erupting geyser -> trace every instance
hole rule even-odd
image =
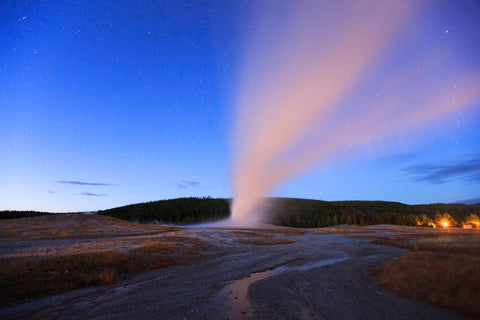
[[[288,1],[289,9],[283,1],[262,3],[255,8],[242,66],[239,90],[231,174],[233,196],[232,223],[238,226],[254,225],[261,221],[266,204],[265,198],[277,184],[341,153],[346,148],[363,145],[398,133],[431,120],[472,106],[480,97],[480,73],[467,69],[459,60],[451,58],[462,44],[455,45],[431,36],[428,46],[421,45],[426,33],[437,32],[439,23],[425,13],[419,1]],[[416,19],[422,22],[422,27],[411,21]]]

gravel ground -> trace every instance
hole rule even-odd
[[[236,232],[225,229],[193,228],[181,232],[224,248],[221,253],[205,258],[195,265],[171,267],[137,275],[133,278],[115,283],[109,286],[82,289],[59,295],[34,300],[0,310],[0,319],[465,319],[461,315],[453,311],[438,308],[422,302],[397,296],[384,288],[372,272],[374,267],[401,256],[407,250],[395,247],[371,244],[368,239],[353,239],[342,233],[324,234],[309,232],[299,235],[274,234],[276,238],[294,240],[291,244],[264,245],[258,244],[243,244],[236,240],[245,236],[246,231]]]

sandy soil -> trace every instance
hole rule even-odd
[[[74,236],[58,239],[24,240],[10,235],[3,237],[0,248],[0,257],[24,256],[34,251],[35,255],[68,253],[72,246],[83,246],[79,250],[108,247],[128,248],[152,237],[173,237],[177,240],[182,237],[200,239],[218,248],[215,254],[207,256],[194,265],[173,267],[152,271],[106,286],[89,288],[21,303],[0,310],[0,319],[348,319],[464,319],[461,315],[453,311],[438,308],[422,302],[400,297],[386,290],[372,272],[374,267],[401,256],[407,249],[371,243],[371,239],[364,237],[355,237],[375,234],[404,234],[406,229],[385,227],[365,228],[312,229],[298,232],[294,229],[238,230],[231,229],[187,228],[181,231],[176,230],[147,227],[142,231],[136,226],[136,233],[132,234],[124,230],[124,234],[105,238],[78,238]],[[272,244],[272,239],[292,240],[294,243]]]

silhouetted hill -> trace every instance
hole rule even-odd
[[[32,217],[46,215],[52,215],[56,213],[47,212],[31,211],[21,211],[3,210],[5,211],[0,211],[0,219],[14,219],[19,218]]]
[[[342,224],[356,224],[360,225],[383,224],[410,225],[415,226],[420,225],[429,226],[441,214],[447,213],[458,223],[462,222],[468,214],[480,215],[480,204],[469,205],[463,204],[443,204],[409,205],[396,202],[378,201],[327,201],[291,198],[273,198],[272,205],[266,222],[278,225],[297,227],[323,227]],[[207,198],[180,198],[135,204],[99,211],[98,214],[110,216],[121,219],[147,223],[156,221],[161,223],[174,224],[189,224],[221,220],[230,216],[230,199],[205,197]],[[54,213],[29,211],[1,211],[0,219],[29,217]]]
[[[136,204],[105,210],[98,211],[98,214],[106,215],[126,220],[142,222],[150,222],[157,221],[161,223],[188,224],[220,220],[230,216],[230,207],[229,200],[221,198],[192,198],[181,198]]]
[[[378,201],[327,201],[291,198],[275,198],[269,215],[268,222],[273,224],[280,225],[298,227],[322,227],[341,224],[357,224],[361,225],[378,224],[417,225],[423,214],[430,219],[434,219],[436,213],[448,213],[458,222],[462,221],[467,215],[472,213],[480,215],[480,204],[471,205],[461,204],[441,204],[409,205],[396,202]]]

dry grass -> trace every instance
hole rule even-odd
[[[0,261],[0,303],[5,304],[10,303],[16,300],[59,293],[86,286],[111,283],[121,271],[127,270],[129,266],[129,256],[125,253],[114,251],[107,252],[53,257],[46,259],[32,260],[18,259],[14,261]]]
[[[290,236],[296,236],[303,235],[304,231],[293,228],[259,228],[250,230],[262,233],[268,233],[285,235]]]
[[[243,229],[241,230],[236,230],[232,231],[232,235],[233,234],[241,236],[241,238],[235,241],[242,244],[265,245],[288,244],[294,243],[294,241],[288,239],[274,238],[272,234],[260,233],[264,231],[259,231],[259,229]]]
[[[263,233],[255,232],[248,230],[249,231],[243,230],[235,230],[230,233],[237,235],[249,237],[254,237],[269,238],[273,238],[273,236],[272,235]]]
[[[244,244],[263,245],[270,245],[285,244],[289,244],[294,243],[294,241],[286,239],[275,238],[271,238],[265,239],[258,238],[256,239],[242,239],[238,240],[238,242]]]
[[[157,240],[146,242],[138,247],[127,252],[115,251],[108,251],[58,256],[52,256],[36,260],[30,258],[0,259],[0,306],[10,304],[18,300],[60,293],[87,286],[109,284],[121,277],[128,277],[131,273],[177,265],[191,264],[201,258],[204,249],[208,247],[211,252],[215,249],[198,239],[180,237],[172,237],[165,241]]]
[[[416,228],[410,228],[396,232],[372,235],[360,235],[366,237],[374,239],[374,243],[398,246],[408,248],[413,250],[397,260],[390,262],[379,268],[379,276],[382,282],[393,291],[402,295],[426,301],[438,306],[450,308],[472,316],[480,317],[480,309],[477,304],[480,299],[480,233],[476,230],[448,229],[429,229],[423,230]]]
[[[214,229],[226,230],[230,230],[234,233],[245,232],[249,233],[270,234],[280,234],[290,236],[295,236],[302,235],[306,232],[295,228],[285,227],[280,227],[274,226],[276,227],[268,228],[216,228]]]
[[[356,226],[347,225],[345,226],[336,226],[320,228],[310,228],[309,230],[316,234],[330,234],[349,233],[357,234],[360,233],[371,233],[371,230],[368,230],[364,228]]]
[[[76,214],[61,215],[5,220],[0,221],[0,306],[20,300],[60,293],[87,286],[109,284],[119,278],[129,277],[132,273],[176,265],[190,264],[204,256],[216,253],[217,248],[184,232],[181,228],[153,225],[139,224],[104,216]]]
[[[438,306],[452,308],[473,316],[480,317],[480,309],[478,305],[480,298],[480,259],[467,254],[449,253],[439,253],[424,251],[413,251],[406,254],[399,260],[390,262],[381,268],[380,279],[391,290],[402,295],[426,301]]]
[[[140,253],[149,253],[161,251],[166,251],[175,250],[176,246],[170,243],[158,240],[154,240],[146,242],[136,249],[134,250]]]
[[[15,219],[0,220],[0,239],[4,240],[19,239],[27,240],[50,239],[74,239],[95,238],[155,234],[178,231],[183,230],[180,228],[146,224],[140,224],[100,215],[74,214],[60,214],[56,215],[51,215],[35,217]]]
[[[181,228],[164,226],[134,223],[104,216],[79,214],[64,214],[60,215],[4,220],[0,221],[0,259],[31,257],[43,258],[55,255],[67,255],[100,252],[112,250],[126,252],[131,249],[135,248],[152,239],[164,238],[172,235],[185,234]]]
[[[453,230],[431,229],[427,232],[418,231],[416,227],[414,232],[407,232],[377,235],[359,235],[355,237],[362,237],[374,239],[373,243],[390,245],[408,248],[418,250],[440,252],[453,252],[480,255],[480,232],[476,230],[463,230],[461,229]]]
[[[205,249],[209,246],[204,242],[197,239],[189,239],[176,237],[167,240],[170,242],[160,241],[150,241],[137,248],[130,251],[135,260],[136,266],[135,270],[156,269],[176,265],[181,265],[190,264],[199,259],[202,254],[207,254]],[[215,250],[210,245],[210,249]]]

